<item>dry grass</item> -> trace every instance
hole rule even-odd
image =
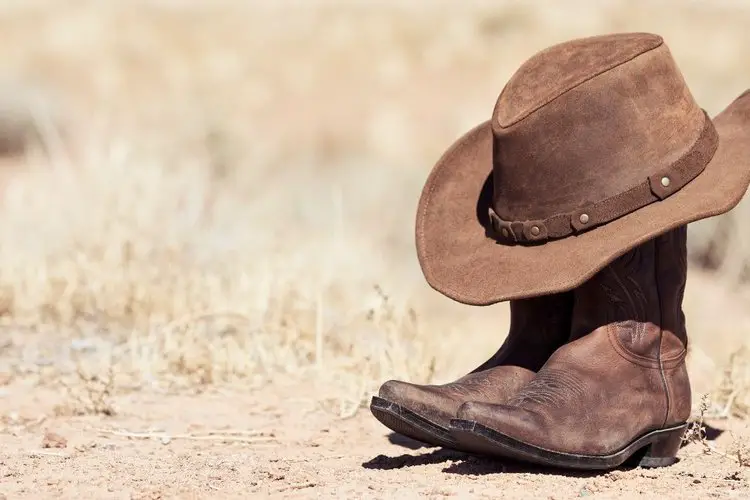
[[[713,114],[749,86],[750,10],[740,2],[603,2],[597,9],[583,2],[443,2],[444,12],[425,2],[383,4],[377,8],[362,3],[310,2],[290,8],[268,3],[198,2],[178,8],[156,2],[79,2],[6,3],[0,7],[0,82],[5,82],[0,109],[7,109],[0,131],[15,141],[29,131],[42,142],[26,149],[6,180],[0,215],[0,311],[9,328],[32,327],[62,339],[107,338],[107,354],[121,374],[131,374],[138,384],[161,386],[176,379],[199,385],[272,376],[279,371],[325,375],[350,397],[353,406],[339,409],[348,415],[383,378],[395,376],[421,381],[462,370],[500,342],[507,323],[506,307],[468,311],[432,294],[424,283],[411,247],[414,210],[424,177],[439,154],[460,132],[485,117],[505,79],[534,51],[567,38],[617,30],[654,31],[665,35],[697,98]],[[725,281],[734,283],[747,264],[750,247],[733,228],[748,219],[747,202],[731,215],[695,227],[691,251],[695,258],[725,270]],[[481,328],[476,349],[455,355],[467,331]],[[750,374],[731,382],[744,388]]]

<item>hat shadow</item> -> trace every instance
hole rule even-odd
[[[490,172],[483,184],[476,204],[475,213],[478,222],[484,229],[486,238],[494,238],[495,232],[491,223],[488,210],[492,203],[494,184],[494,177],[492,172]]]
[[[482,226],[486,238],[494,240],[497,245],[508,246],[513,246],[518,244],[506,240],[501,240],[496,230],[494,229],[489,216],[489,208],[492,207],[494,188],[494,173],[490,172],[484,182],[480,191],[475,208],[475,215],[477,222]],[[546,241],[525,241],[522,246],[529,247],[534,247],[543,245]]]

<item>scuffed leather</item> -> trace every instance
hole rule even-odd
[[[683,156],[663,170],[652,174],[638,184],[609,198],[596,200],[593,204],[583,206],[571,212],[561,212],[545,219],[518,221],[505,221],[497,214],[492,207],[488,207],[489,217],[497,240],[504,243],[530,243],[537,244],[550,239],[563,238],[575,233],[580,234],[629,214],[650,204],[662,201],[677,192],[702,172],[712,159],[718,147],[719,136],[709,116],[704,112],[704,125],[698,139]],[[662,183],[665,179],[669,181],[666,185]],[[585,221],[579,219],[585,214]]]
[[[514,438],[543,448],[560,452],[594,455],[610,454],[622,448],[645,432],[685,422],[689,416],[691,403],[690,385],[685,365],[687,334],[681,305],[686,281],[686,227],[682,226],[633,249],[612,263],[576,290],[570,341],[555,352],[537,374],[504,404],[469,402],[461,406],[457,414],[460,419],[472,420]]]
[[[750,180],[750,93],[744,93],[711,119],[719,140],[710,162],[696,175],[679,168],[678,182],[661,183],[665,167],[680,159],[700,135],[704,117],[666,43],[659,36],[645,33],[618,33],[565,41],[533,55],[515,72],[496,102],[493,114],[458,138],[441,154],[424,184],[417,209],[415,240],[420,267],[430,287],[460,303],[481,306],[576,288],[625,251],[674,227],[725,213],[736,206],[747,191]],[[602,199],[609,199],[647,181],[652,194],[661,199],[583,233],[582,211]],[[566,220],[577,232],[564,237],[567,231],[556,232],[548,220],[559,213],[574,215]],[[590,223],[619,215],[618,210],[605,210],[607,218],[587,214]]]
[[[591,39],[562,45],[536,55],[527,63],[545,67],[558,67],[565,72],[584,72],[592,76],[549,102],[520,121],[506,127],[500,125],[502,110],[517,105],[505,103],[515,95],[506,91],[500,95],[492,123],[493,131],[494,210],[503,220],[514,221],[536,220],[570,212],[625,192],[647,180],[652,174],[662,171],[683,156],[695,143],[703,128],[704,113],[693,97],[666,44],[651,45],[652,37],[644,36],[638,47],[652,48],[602,73],[610,65],[607,57],[587,57],[585,66],[580,66],[578,52],[590,50],[597,54],[610,45]],[[611,36],[626,43],[635,42],[640,38],[625,34]]]
[[[541,51],[533,57],[522,64],[505,86],[496,104],[495,115],[499,125],[506,128],[521,120],[561,94],[605,71],[627,62],[641,54],[663,44],[663,39],[658,35],[646,33],[625,33],[594,36],[573,40],[563,44],[558,44]]]
[[[380,397],[396,403],[439,425],[448,428],[450,419],[454,418],[459,407],[466,401],[504,402],[533,377],[554,351],[566,341],[570,334],[570,325],[573,303],[572,292],[510,302],[511,317],[510,330],[503,344],[493,356],[466,375],[450,383],[439,385],[421,385],[392,380],[382,384],[379,393]]]

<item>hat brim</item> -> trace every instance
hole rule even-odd
[[[534,246],[508,245],[496,242],[488,231],[490,224],[487,212],[492,196],[492,129],[489,121],[480,124],[455,142],[443,155],[431,171],[420,197],[416,222],[416,238],[417,254],[424,276],[431,287],[455,301],[471,305],[484,305],[566,291],[581,285],[604,267],[633,247],[679,226],[727,212],[740,202],[750,183],[750,90],[734,101],[712,121],[719,135],[719,147],[703,172],[673,195],[587,232]]]

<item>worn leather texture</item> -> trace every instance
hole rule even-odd
[[[415,232],[418,259],[427,282],[438,291],[463,304],[482,305],[567,291],[580,285],[629,250],[672,229],[731,210],[744,195],[750,182],[750,94],[744,93],[717,116],[710,118],[696,101],[668,47],[660,36],[646,33],[617,33],[566,41],[535,54],[515,72],[498,97],[489,119],[460,137],[439,159],[425,183],[418,207]],[[625,198],[643,185],[645,205]],[[512,227],[493,226],[490,210]],[[673,177],[664,185],[661,181],[666,171]],[[556,223],[537,224],[552,217]]]
[[[430,421],[447,429],[451,418],[455,418],[458,408],[466,401],[504,402],[533,377],[553,352],[569,338],[573,300],[573,293],[560,294],[510,302],[511,318],[509,332],[503,344],[493,356],[466,375],[450,383],[438,385],[420,385],[394,380],[384,383],[379,390],[380,397],[400,405]]]
[[[614,261],[575,291],[570,341],[555,352],[537,374],[503,405],[481,402],[466,402],[457,412],[458,418],[474,421],[513,438],[549,450],[571,454],[604,455],[618,451],[646,432],[684,423],[690,415],[691,393],[685,362],[687,339],[682,303],[687,271],[686,227],[683,226],[640,245]]]

